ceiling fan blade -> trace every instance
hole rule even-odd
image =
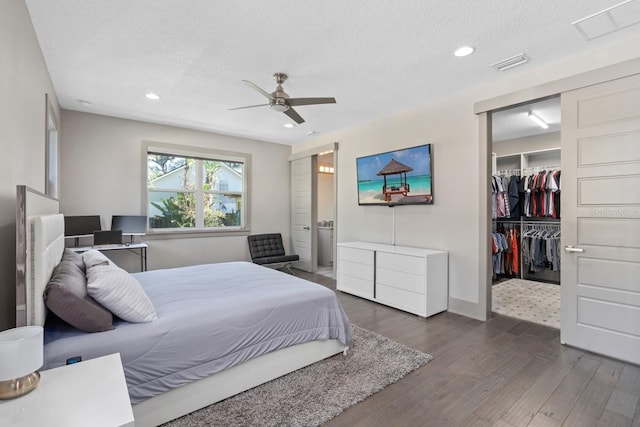
[[[250,108],[265,106],[269,106],[270,104],[266,103],[268,104],[262,104],[247,106],[243,107],[239,107],[228,109],[231,110],[236,110]]]
[[[252,82],[247,80],[242,80],[244,83],[253,89],[257,91],[269,99],[272,100],[274,99],[272,95],[261,88]]]
[[[288,108],[284,113],[299,124],[303,123],[306,121],[292,108]]]
[[[336,103],[335,98],[331,97],[325,97],[323,98],[289,98],[287,101],[288,104],[292,106],[308,105],[319,104],[323,104]]]

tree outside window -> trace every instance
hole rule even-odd
[[[245,162],[174,155],[155,152],[147,152],[147,176],[149,225],[151,229],[189,229],[198,230],[240,228],[244,226],[243,211],[245,168]]]

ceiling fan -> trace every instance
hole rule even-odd
[[[314,98],[290,98],[288,94],[283,90],[282,85],[288,78],[287,74],[283,73],[274,73],[273,76],[277,83],[277,87],[275,91],[270,94],[252,82],[247,80],[241,80],[246,84],[263,95],[270,101],[266,104],[262,104],[235,108],[229,110],[236,110],[264,106],[268,106],[273,110],[283,113],[299,124],[306,122],[292,107],[295,106],[336,103],[336,99],[332,97]]]

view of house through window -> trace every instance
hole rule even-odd
[[[147,155],[147,175],[149,228],[154,229],[187,229],[240,228],[244,227],[243,203],[245,195],[245,162],[184,156],[149,151]]]

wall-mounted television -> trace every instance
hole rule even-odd
[[[432,144],[427,144],[356,158],[358,193],[358,205],[381,205],[386,206],[428,204],[433,204],[432,179]]]

